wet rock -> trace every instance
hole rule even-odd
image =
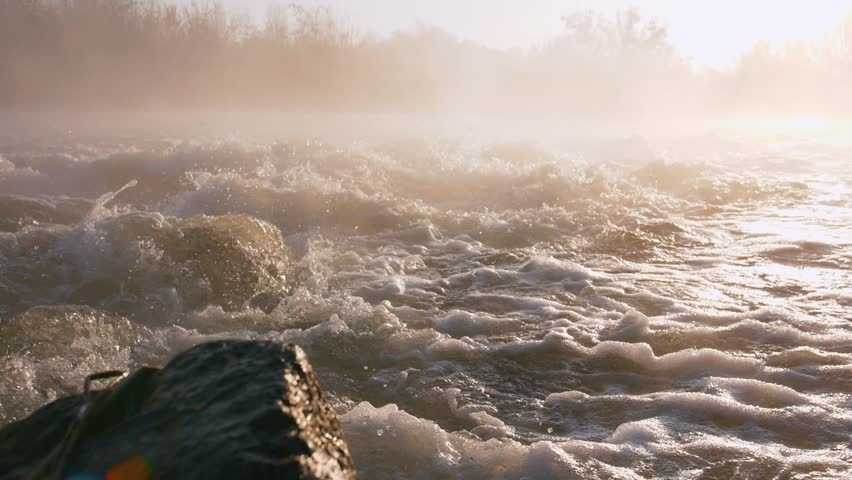
[[[287,274],[290,267],[289,252],[277,227],[247,215],[197,216],[183,219],[166,217],[153,212],[133,212],[93,220],[73,226],[28,227],[7,236],[6,243],[0,246],[0,277],[7,288],[0,290],[0,309],[8,313],[18,313],[30,306],[61,303],[83,304],[125,315],[137,321],[156,321],[184,311],[191,311],[213,305],[230,312],[252,306],[270,312],[288,292]]]
[[[335,412],[322,397],[315,375],[300,347],[267,342],[221,341],[201,345],[175,357],[162,369],[144,368],[105,390],[93,392],[90,398],[73,396],[54,401],[26,419],[0,429],[0,479],[47,478],[117,478],[117,473],[133,471],[137,478],[177,479],[259,479],[268,478],[355,479],[355,470]]]
[[[145,305],[160,302],[180,304],[182,308],[189,310],[215,305],[231,311],[259,302],[264,305],[277,302],[285,293],[286,273],[289,266],[289,256],[280,231],[275,226],[247,215],[195,216],[186,219],[168,218],[143,212],[136,212],[108,219],[100,227],[104,233],[105,244],[111,246],[105,254],[111,257],[100,274],[107,278],[119,278],[123,300]],[[84,284],[77,293],[85,298],[92,292],[105,292],[101,281],[89,288]],[[163,294],[169,294],[168,290],[173,290],[174,299],[163,298]],[[127,266],[119,271],[108,271],[116,265]]]
[[[195,307],[212,304],[228,308],[240,308],[256,296],[273,291],[281,295],[288,261],[287,252],[280,230],[270,224],[246,215],[226,215],[218,217],[200,216],[174,221],[171,229],[161,231],[155,241],[171,261],[181,266],[178,280],[187,292],[184,300]],[[189,285],[204,285],[193,293],[188,291]]]

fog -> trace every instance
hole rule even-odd
[[[216,2],[199,2],[187,7],[164,3],[123,0],[0,0],[0,110],[22,112],[141,111],[243,111],[517,115],[546,121],[627,122],[665,126],[722,122],[745,118],[847,117],[852,110],[852,20],[843,21],[818,44],[789,45],[777,50],[758,43],[729,70],[696,70],[671,44],[666,25],[633,9],[613,15],[565,12],[562,34],[530,49],[508,51],[483,47],[435,27],[419,26],[380,37],[341,20],[331,8],[293,5],[271,8],[261,23],[233,14]],[[725,35],[725,25],[719,25],[719,35]]]
[[[302,346],[340,423],[360,479],[699,479],[852,478],[849,442],[852,425],[852,127],[852,18],[809,44],[757,44],[724,70],[695,66],[680,32],[640,10],[605,13],[564,11],[559,33],[526,49],[498,49],[462,39],[463,32],[422,25],[384,34],[346,20],[341,11],[306,4],[275,7],[262,17],[247,17],[216,3],[159,0],[0,0],[0,478],[37,478],[58,457],[63,478],[116,478],[96,468],[140,458],[148,478],[201,478],[221,461],[236,459],[223,475],[295,465],[313,448],[311,436],[296,454],[266,439],[295,438],[289,426],[329,422],[286,400],[310,397],[283,373],[288,393],[274,408],[301,413],[286,423],[231,392],[262,392],[277,372],[247,375],[248,388],[214,357],[198,358],[199,372],[152,377],[73,400],[92,373],[162,365],[194,345],[227,338]],[[190,377],[203,379],[173,394],[161,388]],[[754,2],[738,14],[758,26]],[[54,400],[46,418],[23,420]],[[733,29],[716,19],[719,42]],[[240,470],[243,461],[263,463],[255,470]]]

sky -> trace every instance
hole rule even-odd
[[[557,34],[561,28],[560,18],[569,12],[593,10],[611,14],[635,6],[646,16],[656,18],[668,25],[671,41],[698,68],[725,68],[733,66],[739,56],[746,52],[759,40],[781,47],[784,43],[817,41],[852,13],[852,0],[553,0],[301,0],[300,4],[328,5],[342,18],[360,31],[384,35],[420,24],[441,27],[461,37],[495,48],[526,48],[543,42]],[[271,3],[286,5],[291,0],[221,0],[228,8],[260,19]]]

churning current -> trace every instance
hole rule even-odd
[[[52,399],[80,390],[85,374],[162,362],[200,341],[229,337],[296,342],[306,350],[327,396],[338,410],[360,474],[369,479],[724,478],[850,478],[852,470],[852,150],[835,144],[777,139],[755,143],[709,137],[661,146],[635,139],[551,147],[529,142],[466,142],[441,139],[360,142],[196,140],[155,137],[76,138],[61,134],[51,138],[5,138],[0,148],[0,424],[21,418]]]

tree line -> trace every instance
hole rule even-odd
[[[329,8],[292,5],[271,8],[261,24],[228,12],[215,1],[199,1],[183,7],[154,0],[0,0],[0,110],[172,110],[195,109],[240,110],[547,112],[571,115],[645,115],[661,113],[700,113],[744,110],[771,113],[852,112],[852,21],[840,26],[824,45],[789,47],[781,52],[759,44],[728,71],[697,71],[671,46],[666,27],[631,10],[609,17],[589,12],[565,16],[563,32],[550,41],[524,51],[505,51],[483,47],[436,28],[417,27],[380,38],[357,30],[339,20]]]

